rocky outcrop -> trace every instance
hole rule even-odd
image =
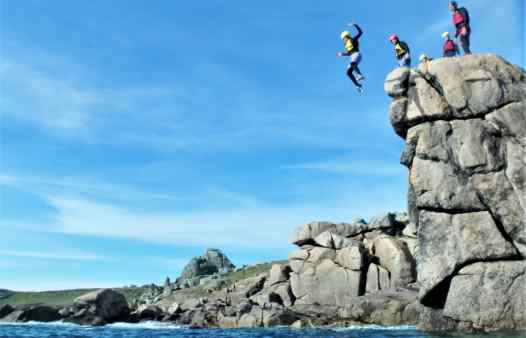
[[[88,325],[102,325],[119,321],[128,321],[130,310],[127,302],[124,296],[119,292],[109,289],[103,289],[98,291],[90,292],[75,299],[74,304],[68,306],[61,310],[61,315],[67,321],[79,324]]]
[[[370,222],[357,220],[347,223],[313,222],[298,228],[293,235],[291,241],[300,247],[291,253],[288,261],[275,264],[245,267],[224,275],[200,276],[198,285],[187,288],[177,289],[168,295],[160,291],[167,288],[168,283],[162,288],[152,286],[147,289],[148,299],[155,299],[154,303],[141,305],[132,314],[133,320],[160,320],[193,327],[220,327],[225,328],[278,326],[283,325],[298,327],[325,325],[346,325],[352,323],[391,325],[416,322],[417,290],[411,287],[416,278],[414,258],[409,247],[415,250],[416,227],[409,223],[408,214],[387,213],[373,218]]]
[[[292,272],[290,277],[292,293],[296,299],[295,304],[345,307],[357,297],[362,296],[367,292],[374,293],[386,288],[405,287],[416,280],[415,261],[408,244],[405,239],[413,246],[414,239],[403,235],[404,231],[409,225],[408,215],[390,213],[373,218],[369,223],[362,220],[356,220],[350,223],[313,222],[300,227],[296,230],[291,238],[292,243],[301,247],[289,255],[289,261]]]
[[[27,322],[31,321],[42,322],[52,322],[57,321],[62,318],[57,308],[51,306],[45,305],[29,305],[27,306],[21,306],[16,308],[8,307],[9,308],[3,307],[3,308],[7,313],[0,321],[5,322]]]
[[[0,319],[5,317],[14,311],[14,309],[11,305],[7,304],[0,306]]]
[[[217,249],[207,249],[203,256],[195,257],[186,265],[176,283],[177,283],[178,287],[190,287],[198,285],[200,280],[199,277],[217,274],[223,274],[234,270],[235,266],[231,262],[226,255]]]
[[[400,161],[409,168],[409,184],[408,205],[411,222],[418,228],[418,279],[421,287],[419,297],[423,307],[420,326],[427,330],[450,328],[481,329],[526,328],[524,280],[526,249],[526,72],[494,55],[474,55],[469,57],[441,59],[422,64],[415,71],[405,68],[397,69],[386,78],[385,90],[393,99],[390,109],[391,122],[396,133],[406,140],[406,146]]]

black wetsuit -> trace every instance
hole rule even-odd
[[[362,84],[358,82],[355,76],[354,77],[354,72],[361,76],[363,75],[359,69],[358,65],[361,60],[361,56],[353,61],[352,54],[360,52],[359,44],[359,40],[363,34],[362,29],[356,24],[352,25],[355,27],[358,33],[354,36],[349,38],[352,40],[353,47],[353,51],[348,51],[345,53],[341,53],[344,55],[351,56],[351,61],[347,73],[348,76],[355,85],[356,86],[361,88]]]

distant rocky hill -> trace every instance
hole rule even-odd
[[[12,295],[12,291],[5,289],[0,289],[0,299],[4,298],[10,295],[11,293]]]
[[[207,249],[203,255],[198,257],[195,257],[186,265],[176,283],[179,287],[192,286],[199,282],[199,277],[208,276],[216,274],[224,274],[233,271],[235,267],[225,254],[224,254],[218,249]]]
[[[390,110],[391,121],[396,132],[407,141],[401,162],[409,168],[409,212],[411,220],[418,228],[418,275],[422,307],[419,324],[422,329],[437,330],[447,329],[488,330],[504,328],[526,328],[526,72],[495,55],[474,55],[472,56],[441,59],[423,64],[415,71],[400,67],[386,78],[385,89],[393,99]]]

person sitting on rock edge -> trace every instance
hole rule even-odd
[[[465,55],[471,55],[470,44],[471,27],[470,26],[470,17],[467,9],[463,7],[459,8],[457,1],[449,1],[449,9],[453,14],[452,19],[456,29],[455,37],[460,39],[459,40]]]
[[[350,56],[350,62],[349,66],[347,70],[347,74],[356,87],[359,93],[363,92],[362,84],[359,82],[365,79],[360,70],[358,66],[362,59],[359,46],[359,40],[363,33],[362,29],[355,23],[351,23],[350,26],[355,27],[358,33],[352,37],[349,31],[345,31],[341,33],[341,38],[344,43],[345,48],[346,52],[338,52],[336,56]],[[353,76],[356,72],[357,77]]]
[[[449,32],[445,32],[441,35],[444,40],[443,51],[443,57],[454,57],[460,54],[457,46],[455,42],[450,38]]]
[[[398,60],[399,66],[402,67],[411,67],[411,59],[410,50],[408,44],[404,42],[399,40],[399,37],[395,34],[394,34],[389,37],[390,42],[394,45],[395,49],[395,55]]]

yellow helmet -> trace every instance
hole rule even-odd
[[[342,40],[346,37],[350,37],[350,32],[348,31],[343,31],[341,34],[341,38]]]
[[[442,34],[442,38],[450,37],[449,36],[449,32],[445,32]]]

